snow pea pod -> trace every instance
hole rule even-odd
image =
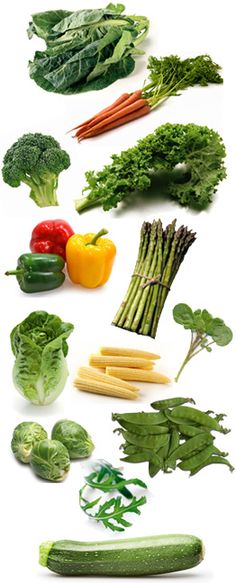
[[[169,434],[159,435],[140,436],[135,433],[133,433],[123,430],[121,430],[123,436],[125,440],[129,443],[137,446],[143,448],[151,449],[152,450],[156,450],[165,445],[169,440]]]
[[[163,411],[164,409],[173,408],[182,405],[186,403],[190,403],[195,404],[195,401],[191,398],[182,398],[174,397],[176,398],[172,398],[163,400],[156,401],[152,403],[151,402],[151,407],[158,410]]]
[[[168,463],[165,463],[165,468],[175,469],[176,467],[176,461],[175,459],[171,460],[171,454],[179,447],[180,441],[180,434],[178,430],[178,429],[173,428],[171,432],[170,438],[169,449],[166,455],[167,460],[168,458]]]
[[[202,428],[204,427],[190,425],[184,424],[179,424],[178,427],[179,432],[185,437],[193,437],[201,433],[205,433],[207,430],[207,428]]]
[[[223,457],[225,456],[224,452],[222,452],[217,448],[212,445],[210,445],[205,448],[193,456],[190,457],[179,463],[178,466],[181,470],[188,470],[190,471],[194,469],[203,463],[213,454],[217,454]]]
[[[134,463],[149,462],[152,458],[153,455],[151,450],[149,450],[149,453],[141,452],[142,451],[125,456],[127,457],[121,458],[121,461],[125,461],[127,462]]]
[[[179,459],[183,460],[200,451],[205,448],[205,446],[209,445],[213,443],[213,436],[209,432],[205,432],[195,436],[189,439],[182,444],[173,451],[171,455],[167,461],[168,466],[175,462],[178,458]]]
[[[137,446],[130,444],[123,444],[122,447],[123,452],[128,455],[132,455],[140,452],[144,454],[150,454],[150,449],[141,448]]]
[[[213,455],[212,455],[204,462],[195,468],[191,471],[190,476],[192,476],[196,474],[205,467],[212,464],[224,464],[228,466],[231,472],[234,471],[234,468],[226,458],[224,457]]]
[[[227,433],[231,431],[223,427],[219,424],[217,420],[211,417],[207,414],[195,408],[182,406],[177,406],[179,407],[174,408],[169,417],[173,420],[178,420],[179,417],[182,421],[184,418],[186,422],[198,424],[209,429],[223,433]]]
[[[137,413],[123,413],[125,414],[117,413],[113,413],[112,416],[112,420],[120,422],[120,420],[124,420],[138,425],[155,425],[159,424],[166,423],[166,418],[164,414],[160,412],[161,413],[147,412],[139,412]]]
[[[120,425],[127,430],[141,435],[154,435],[168,433],[169,430],[167,426],[157,425],[150,425],[152,426],[144,425],[139,425],[123,420],[120,419],[119,422]]]

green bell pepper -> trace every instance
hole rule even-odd
[[[7,271],[4,275],[15,275],[22,291],[28,293],[32,293],[50,290],[54,289],[62,285],[65,279],[65,275],[62,271],[65,265],[65,262],[61,256],[55,254],[39,253],[27,253],[22,255],[18,258],[17,267],[15,270]]]

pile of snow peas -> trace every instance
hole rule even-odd
[[[214,464],[226,464],[232,472],[233,467],[227,459],[228,453],[220,451],[214,444],[215,437],[211,432],[219,432],[226,435],[230,430],[224,427],[219,423],[224,419],[225,414],[217,414],[210,410],[204,412],[188,404],[195,405],[195,401],[190,398],[177,397],[175,398],[156,401],[150,405],[156,412],[120,413],[113,413],[111,418],[121,426],[113,431],[123,435],[124,442],[120,447],[126,455],[122,460],[130,463],[149,462],[149,474],[152,478],[160,471],[169,473],[178,468],[184,471],[189,471],[192,477],[205,467]]]

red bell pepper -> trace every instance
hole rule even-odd
[[[69,224],[65,221],[60,219],[54,220],[48,220],[41,222],[33,229],[31,237],[30,245],[30,249],[32,253],[49,253],[59,255],[65,260],[65,249],[67,241],[74,233],[72,229]]]

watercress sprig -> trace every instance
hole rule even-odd
[[[175,306],[173,310],[173,316],[175,321],[191,331],[191,339],[189,349],[174,381],[178,382],[180,375],[187,364],[191,359],[204,350],[208,352],[212,352],[212,345],[225,346],[231,342],[233,335],[231,329],[226,325],[222,319],[213,317],[206,309],[198,309],[194,311],[186,304],[180,303]]]

